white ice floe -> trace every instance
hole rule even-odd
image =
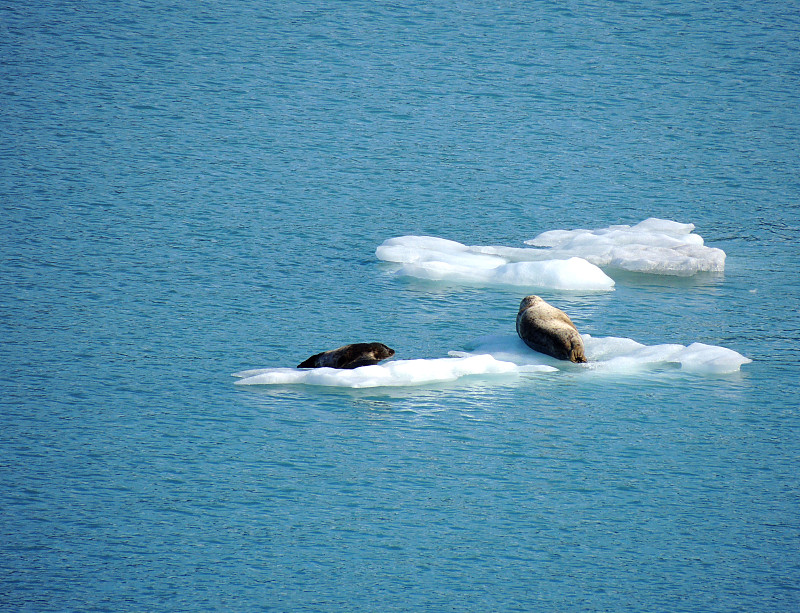
[[[354,388],[413,386],[454,381],[466,376],[517,375],[522,372],[532,372],[554,370],[550,368],[542,369],[521,369],[518,365],[485,355],[428,359],[397,360],[375,365],[364,366],[353,369],[318,368],[314,369],[276,368],[243,371],[234,375],[241,378],[234,384],[241,385],[271,385],[294,384]]]
[[[617,373],[636,372],[670,365],[677,366],[684,371],[700,374],[725,374],[739,371],[741,366],[753,361],[730,349],[696,342],[688,346],[677,344],[644,345],[629,338],[611,337],[593,337],[587,334],[582,334],[588,363],[576,365],[560,361],[530,349],[516,336],[488,336],[475,341],[469,352],[451,352],[451,355],[466,356],[476,354],[489,354],[497,359],[523,366],[542,364],[573,368],[583,368]]]
[[[543,256],[557,258],[580,257],[600,267],[608,267],[636,272],[667,275],[688,276],[701,272],[720,272],[724,270],[726,254],[723,250],[705,246],[702,237],[692,233],[695,228],[694,224],[684,224],[668,220],[650,218],[633,226],[617,225],[595,230],[552,230],[543,233],[524,243],[541,249]]]
[[[688,276],[701,272],[720,272],[724,270],[726,254],[723,250],[705,246],[702,237],[693,233],[695,226],[651,217],[633,226],[617,225],[595,230],[551,230],[525,242],[532,247],[525,248],[501,246],[468,246],[455,241],[429,236],[404,236],[388,239],[375,250],[379,259],[399,264],[397,274],[429,280],[485,284],[511,285],[564,290],[610,290],[615,283],[600,267],[661,275]]]
[[[272,368],[249,370],[234,374],[237,385],[278,385],[299,384],[345,388],[364,388],[417,386],[454,381],[467,376],[517,376],[533,373],[551,373],[567,369],[577,372],[602,372],[612,374],[633,374],[666,366],[674,366],[688,372],[699,374],[726,374],[739,371],[741,366],[753,361],[728,348],[697,343],[687,346],[676,344],[645,345],[628,338],[610,337],[596,338],[584,333],[583,337],[588,364],[577,364],[561,361],[528,348],[517,336],[489,336],[478,339],[468,351],[451,351],[448,358],[399,360],[351,369],[318,368],[314,369]]]
[[[404,236],[387,240],[376,249],[376,255],[379,259],[400,264],[397,274],[428,280],[485,284],[508,285],[566,290],[611,290],[615,282],[595,265],[579,257],[551,258],[542,255],[542,250],[517,248],[482,246],[467,246],[457,242],[435,237],[419,236]]]

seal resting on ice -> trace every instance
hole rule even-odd
[[[580,363],[586,362],[583,342],[579,332],[567,314],[535,295],[531,295],[522,299],[516,321],[516,329],[519,336],[528,346],[536,351],[564,360]]]
[[[377,343],[359,343],[346,345],[332,350],[313,355],[298,365],[297,368],[316,368],[327,367],[339,369],[353,369],[361,366],[377,364],[381,361],[393,356],[396,351],[383,344]]]

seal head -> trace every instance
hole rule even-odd
[[[339,369],[353,369],[361,366],[377,364],[381,361],[391,357],[395,354],[394,350],[383,344],[377,343],[359,343],[346,345],[332,350],[313,355],[298,365],[297,368],[316,368],[327,367]]]
[[[577,329],[566,313],[548,303],[538,296],[531,295],[522,299],[516,321],[516,327],[518,335],[532,349],[559,359],[580,363],[586,363],[583,341]]]

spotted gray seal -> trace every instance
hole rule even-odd
[[[381,361],[393,356],[396,352],[384,344],[375,342],[376,343],[358,343],[346,345],[333,350],[323,352],[312,356],[299,364],[297,368],[312,368],[329,367],[339,369],[353,369],[361,366],[377,364]]]
[[[538,296],[531,295],[522,299],[516,321],[516,327],[518,335],[528,346],[536,351],[564,360],[580,363],[586,362],[583,341],[577,329],[569,317],[561,310],[549,304]]]

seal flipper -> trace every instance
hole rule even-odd
[[[369,358],[364,357],[347,363],[338,368],[345,369],[354,369],[363,366],[379,364],[380,360]]]

